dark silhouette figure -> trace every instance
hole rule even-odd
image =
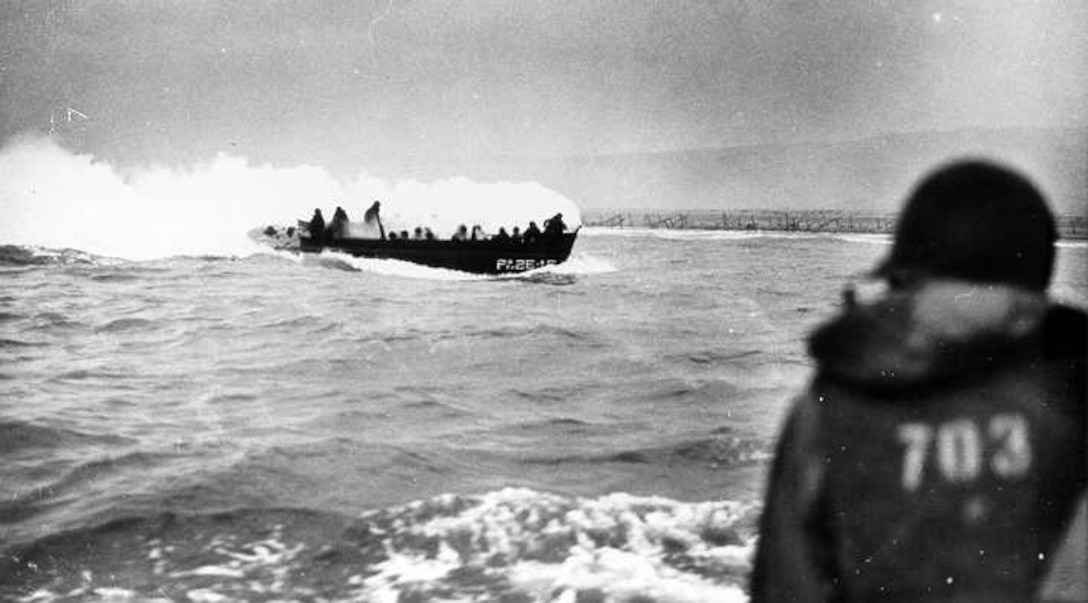
[[[467,226],[462,223],[452,237],[451,240],[455,241],[459,241],[463,242],[468,240],[468,233]]]
[[[552,238],[558,238],[568,229],[562,218],[562,213],[558,213],[554,216],[544,222],[544,233]]]
[[[840,315],[816,329],[807,342],[817,370],[809,387],[795,402],[779,441],[766,497],[751,587],[752,601],[1035,601],[1041,581],[1086,484],[1086,337],[1088,318],[1082,310],[1056,303],[1046,296],[1054,261],[1055,222],[1041,194],[1024,177],[992,164],[974,161],[948,165],[923,180],[900,215],[891,253],[872,274],[886,286],[877,296],[848,295]]]
[[[435,240],[436,238],[432,230],[428,227],[427,226],[424,230],[424,238],[427,240]]]
[[[519,244],[523,242],[523,236],[518,226],[514,226],[512,232],[511,237],[511,241],[516,244]]]
[[[316,208],[314,213],[309,223],[309,229],[310,237],[315,240],[322,241],[325,239],[325,221],[320,209]]]
[[[376,200],[366,211],[364,215],[364,223],[370,225],[377,225],[381,239],[387,238],[380,217],[380,202]]]
[[[524,233],[523,239],[526,244],[532,244],[537,242],[542,234],[535,221],[531,221]]]
[[[332,219],[328,227],[328,235],[330,239],[343,238],[346,234],[347,225],[349,220],[344,208],[338,206],[335,211]]]
[[[497,244],[503,245],[510,244],[511,238],[504,227],[500,227],[498,232],[491,240]]]
[[[424,236],[422,227],[417,226],[413,232],[413,240],[423,240]]]

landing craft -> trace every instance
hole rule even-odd
[[[257,241],[275,249],[311,253],[318,253],[327,250],[345,253],[358,257],[401,260],[428,266],[481,274],[503,274],[518,273],[561,263],[569,257],[580,227],[569,233],[543,233],[533,242],[489,239],[478,240],[396,239],[315,236],[310,231],[309,222],[299,221],[297,227],[287,228],[269,226],[253,236]]]

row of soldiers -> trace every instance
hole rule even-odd
[[[531,244],[544,240],[554,240],[568,230],[561,212],[544,221],[544,230],[540,229],[535,221],[531,221],[523,234],[516,225],[509,234],[504,226],[494,235],[488,235],[480,225],[474,225],[471,232],[465,224],[461,224],[450,239],[454,241],[489,241],[499,244]],[[335,211],[332,219],[327,225],[319,207],[316,209],[309,223],[309,230],[312,237],[328,241],[348,236],[349,219],[344,209],[338,206]],[[364,216],[364,224],[372,228],[376,226],[379,237],[383,240],[437,240],[433,232],[429,227],[416,227],[412,233],[407,230],[386,232],[380,218],[380,201],[375,201]]]
[[[507,232],[506,227],[500,227],[498,233],[494,235],[487,235],[480,225],[474,225],[470,233],[466,225],[460,225],[452,237],[453,241],[489,241],[499,244],[531,244],[544,240],[554,240],[568,230],[561,212],[557,214],[544,222],[544,230],[540,229],[535,221],[531,221],[523,234],[518,226],[514,226],[511,232]]]
[[[327,226],[320,208],[316,208],[314,213],[309,223],[309,231],[312,237],[326,240],[347,237],[349,220],[345,210],[338,205],[332,219]],[[377,227],[379,234],[382,239],[386,238],[380,218],[380,201],[375,201],[364,215],[364,224]]]

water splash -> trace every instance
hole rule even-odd
[[[737,529],[754,508],[734,502],[685,503],[661,497],[641,497],[618,493],[595,499],[569,498],[527,489],[509,488],[476,497],[444,496],[362,516],[369,535],[383,533],[387,559],[373,566],[375,573],[363,580],[359,593],[369,600],[397,600],[407,594],[428,600],[457,588],[460,579],[469,574],[477,583],[491,583],[492,592],[508,589],[534,601],[598,600],[605,601],[743,601],[747,598],[740,586],[727,578],[747,572],[754,540]],[[504,588],[488,580],[501,577]],[[385,526],[398,526],[390,532]]]
[[[561,264],[543,267],[537,270],[543,272],[551,272],[557,274],[579,275],[602,274],[616,272],[617,268],[612,262],[607,259],[598,257],[585,253],[575,253],[566,261]]]
[[[298,218],[307,219],[317,205],[330,212],[338,204],[358,218],[375,198],[383,201],[383,221],[389,229],[403,230],[426,224],[440,236],[451,234],[459,224],[479,224],[489,232],[542,220],[560,211],[571,228],[581,224],[580,212],[569,199],[536,183],[480,183],[461,177],[427,183],[411,180],[390,182],[363,172],[352,181],[339,181],[321,167],[308,165],[286,168],[251,164],[247,159],[224,153],[184,170],[157,166],[123,169],[90,156],[72,153],[51,138],[25,137],[13,141],[0,151],[0,243],[63,249],[71,248],[99,255],[141,260],[184,255],[249,255],[261,249],[246,236],[250,229],[268,224],[293,225]]]
[[[314,265],[332,269],[364,272],[415,279],[438,281],[474,281],[517,280],[555,284],[568,284],[577,276],[616,272],[616,267],[609,260],[582,253],[575,254],[561,264],[546,266],[526,272],[494,275],[478,274],[423,265],[394,259],[357,257],[341,252],[326,250],[319,253],[300,253],[286,249],[269,249],[265,247],[264,252],[307,265]]]

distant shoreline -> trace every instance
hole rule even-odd
[[[674,210],[670,211],[632,210],[585,210],[582,215],[584,225],[600,227],[699,230],[757,231],[821,233],[876,234],[893,234],[895,225],[896,213],[854,212],[839,210]],[[1088,240],[1088,216],[1074,215],[1057,216],[1059,239]]]

